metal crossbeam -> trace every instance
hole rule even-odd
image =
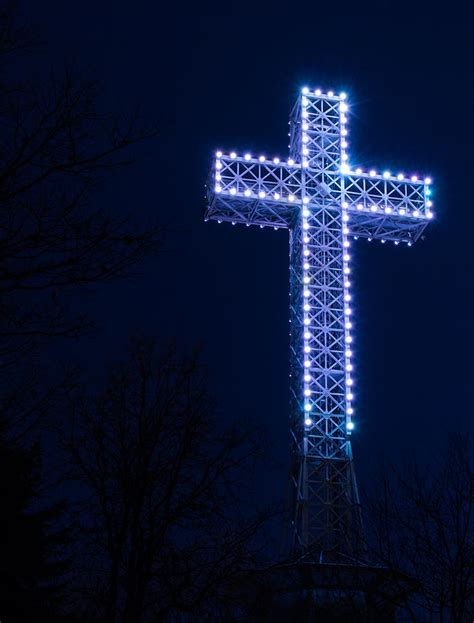
[[[290,158],[284,163],[266,158],[217,153],[208,194],[206,219],[290,229],[291,406],[293,509],[292,522],[294,551],[327,561],[359,556],[362,541],[359,502],[354,472],[350,440],[353,423],[352,311],[350,307],[349,237],[405,242],[410,245],[418,239],[432,217],[430,180],[354,169],[348,164],[347,105],[345,96],[303,89],[290,116]]]

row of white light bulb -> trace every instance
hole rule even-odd
[[[362,204],[357,204],[357,210],[369,210],[374,213],[382,210],[386,215],[393,213],[408,217],[433,219],[433,214],[430,210],[424,214],[417,210],[410,211],[404,208],[402,208],[395,210],[389,207],[384,208],[374,204],[369,207],[371,208],[366,207]],[[292,194],[286,196],[286,197],[277,192],[268,194],[264,191],[261,190],[256,193],[249,189],[245,189],[243,193],[239,193],[235,187],[231,187],[228,191],[230,195],[234,196],[240,194],[246,197],[258,196],[261,199],[269,197],[279,201],[287,201],[291,203],[295,202],[297,200],[297,196]],[[215,189],[215,193],[221,193],[222,191],[220,184],[216,184]],[[303,203],[309,203],[309,198],[305,196]],[[432,202],[425,202],[428,207],[432,205]]]
[[[423,183],[428,186],[432,183],[431,177],[427,177],[421,180],[416,175],[406,176],[402,173],[398,173],[396,176],[385,170],[381,176],[380,176],[375,169],[371,169],[368,173],[364,173],[363,169],[359,167],[352,171],[347,163],[341,164],[341,172],[348,174],[367,175],[370,177],[376,177],[393,180],[411,182],[415,183],[418,182]],[[282,164],[280,158],[276,157],[271,160],[266,159],[264,155],[260,155],[257,160],[262,163],[267,163]],[[220,150],[216,154],[216,169],[219,171],[222,167],[220,160],[224,155]],[[299,167],[300,165],[290,158],[285,163],[292,168],[292,166]],[[244,160],[251,161],[253,156],[249,153],[244,154]],[[346,140],[342,138],[341,145],[342,149],[347,148],[348,144]],[[309,137],[304,132],[303,137],[303,145],[309,141]],[[238,156],[236,152],[230,152],[229,157],[235,160]],[[346,152],[342,152],[342,159],[347,161],[348,157]],[[308,130],[308,123],[303,123],[302,130]],[[303,147],[303,155],[308,155],[308,148]],[[428,196],[431,194],[431,190],[427,188],[424,193]],[[304,159],[303,166],[308,166],[308,162]],[[343,131],[347,134],[346,128],[342,128]]]
[[[403,173],[399,173],[396,175],[392,175],[391,171],[384,171],[381,175],[374,169],[370,169],[367,173],[360,167],[355,168],[357,169],[352,170],[347,162],[346,162],[341,165],[341,172],[345,174],[350,174],[363,175],[374,178],[390,180],[395,181],[395,180],[400,181],[424,184],[428,186],[432,183],[432,179],[428,177],[421,179],[416,175],[407,176]],[[432,193],[427,189],[426,191],[428,195]],[[347,160],[347,158],[343,158],[343,160]]]
[[[283,164],[279,158],[275,157],[271,160],[267,159],[265,156],[261,155],[257,158],[253,158],[250,153],[245,153],[243,157],[245,161],[257,160],[262,163],[268,163],[272,162],[275,164]],[[226,157],[227,156],[220,151],[216,152],[216,169],[220,169],[223,165],[219,162],[222,157]],[[286,161],[287,166],[300,166],[291,158]],[[239,155],[235,152],[229,152],[228,157],[232,159],[236,159]]]
[[[307,87],[306,86],[302,88],[302,94],[305,95],[313,95],[317,97],[321,97],[321,96],[325,97],[333,98],[335,97],[341,100],[342,100],[346,99],[346,95],[343,91],[339,95],[335,95],[333,91],[329,91],[325,94],[323,93],[321,89],[318,88],[313,91],[312,91]]]

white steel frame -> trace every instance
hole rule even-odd
[[[347,141],[347,105],[345,95],[324,94],[304,88],[290,116],[290,157],[287,162],[217,152],[208,198],[207,219],[290,230],[291,409],[293,510],[292,517],[294,554],[310,555],[320,561],[335,561],[359,556],[362,541],[359,502],[349,437],[353,428],[352,355],[349,237],[411,244],[419,238],[432,216],[430,180],[354,169],[348,164]]]

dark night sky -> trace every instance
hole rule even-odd
[[[99,335],[68,348],[67,355],[80,358],[95,374],[105,362],[121,354],[131,330],[176,337],[184,343],[202,342],[217,392],[223,418],[254,417],[268,432],[268,449],[281,466],[264,470],[259,477],[271,497],[285,492],[287,461],[288,242],[286,232],[203,223],[204,185],[215,149],[286,156],[288,114],[301,85],[347,91],[350,105],[351,162],[366,167],[429,174],[434,178],[434,219],[423,240],[411,248],[358,241],[353,246],[356,405],[355,457],[360,479],[367,482],[374,457],[382,450],[396,460],[407,450],[433,451],[457,418],[466,423],[472,419],[473,341],[473,251],[474,209],[471,198],[474,144],[472,128],[474,37],[473,12],[434,13],[425,6],[379,3],[370,9],[315,2],[286,3],[232,2],[163,6],[158,2],[28,0],[22,6],[48,44],[43,62],[59,64],[74,58],[102,83],[105,107],[141,105],[146,118],[159,124],[160,138],[138,148],[138,165],[112,182],[99,198],[115,210],[132,211],[138,222],[169,222],[178,232],[169,238],[166,254],[147,266],[141,278],[102,289],[84,302],[102,329]]]

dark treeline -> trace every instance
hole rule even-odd
[[[3,7],[0,17],[0,363],[2,374],[0,389],[0,619],[2,623],[36,621],[83,623],[145,623],[157,621],[247,621],[240,595],[240,580],[247,572],[269,565],[275,550],[265,535],[274,511],[267,509],[248,510],[253,470],[263,454],[257,430],[247,424],[223,424],[198,351],[163,339],[131,338],[128,352],[110,368],[102,385],[90,387],[86,377],[75,371],[42,374],[41,358],[55,343],[87,334],[94,324],[77,307],[77,293],[90,286],[104,287],[107,282],[129,276],[146,260],[156,256],[164,263],[165,228],[159,226],[141,228],[129,217],[114,217],[105,206],[98,205],[96,192],[111,177],[131,164],[130,146],[151,139],[159,150],[159,132],[143,123],[138,115],[122,116],[98,110],[98,86],[73,69],[50,75],[49,67],[36,81],[18,72],[24,55],[35,55],[38,43],[16,10]],[[415,589],[400,603],[400,620],[470,622],[474,608],[474,552],[473,529],[474,473],[469,437],[458,433],[426,468],[413,463],[403,471],[382,464],[367,503],[368,553],[374,562],[413,579]]]

